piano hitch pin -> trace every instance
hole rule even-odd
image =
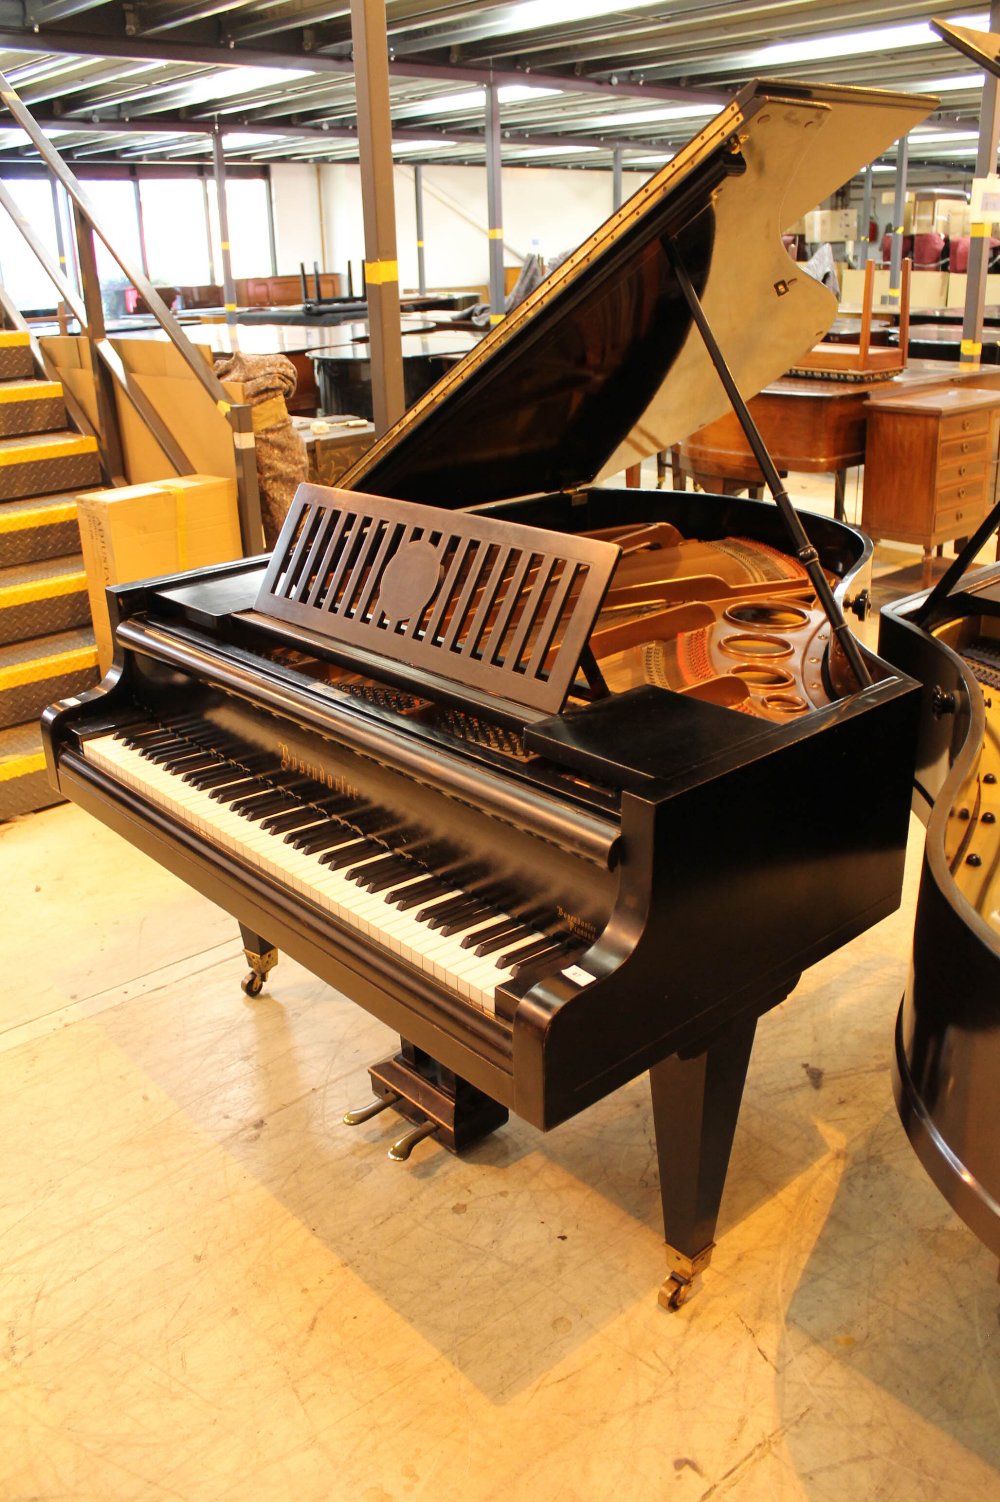
[[[395,1092],[391,1092],[384,1096],[376,1096],[367,1106],[346,1112],[342,1120],[346,1124],[352,1126],[368,1121],[396,1102],[400,1098]]]
[[[415,1146],[422,1140],[432,1135],[438,1128],[438,1123],[432,1120],[428,1120],[402,1136],[388,1149],[388,1156],[391,1160],[400,1162],[408,1160]]]

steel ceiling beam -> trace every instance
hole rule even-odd
[[[354,64],[350,59],[291,48],[280,51],[243,47],[226,48],[200,43],[51,30],[37,33],[7,27],[0,30],[0,48],[31,53],[54,53],[209,66],[300,67],[319,74],[354,74]],[[729,92],[663,84],[650,86],[631,81],[619,83],[564,74],[545,74],[516,69],[502,69],[419,62],[391,62],[389,68],[390,78],[418,78],[467,83],[528,84],[574,92],[593,92],[609,97],[631,97],[677,102],[728,102]]]

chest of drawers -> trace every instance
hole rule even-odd
[[[864,477],[862,527],[874,540],[889,539],[922,545],[924,552],[924,585],[930,584],[932,549],[974,531],[992,500],[995,491],[997,435],[1000,430],[1000,391],[951,388],[869,399]]]

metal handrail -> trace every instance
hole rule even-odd
[[[33,118],[4,74],[0,71],[0,100],[24,131],[74,204],[79,227],[81,217],[92,234],[96,234],[145,303],[202,387],[233,428],[241,537],[245,555],[259,553],[262,534],[250,406],[230,401],[224,387],[144,274],[136,270],[116,247],[73,172]],[[87,306],[86,287],[83,304],[51,261],[8,195],[8,202],[1,202],[29,243],[46,272],[85,330],[103,364],[109,369],[145,421],[149,423],[171,463],[182,472],[190,472],[191,466],[142,393],[129,378],[122,362],[104,336],[103,326],[94,336],[95,311]],[[157,428],[166,434],[169,446],[165,446]]]

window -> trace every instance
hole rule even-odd
[[[22,312],[54,309],[58,300],[58,292],[7,213],[0,209],[0,277],[7,291]],[[10,179],[3,183],[36,235],[43,243],[53,263],[58,264],[58,252],[50,182],[46,179]]]
[[[269,229],[268,183],[263,177],[228,177],[226,186],[233,275],[237,277],[268,275],[272,273],[272,260]],[[215,248],[217,274],[221,281],[221,255],[217,198],[214,182],[209,182],[209,203],[213,242]]]
[[[87,179],[82,182],[82,187],[99,221],[107,231],[116,248],[137,272],[143,269],[134,185],[131,180],[109,180]],[[128,279],[96,233],[94,237],[97,266],[106,316],[117,317],[125,311],[124,290],[129,284]]]
[[[145,241],[150,278],[156,283],[172,286],[208,284],[211,280],[204,206],[204,191],[200,178],[176,178],[139,179]]]

